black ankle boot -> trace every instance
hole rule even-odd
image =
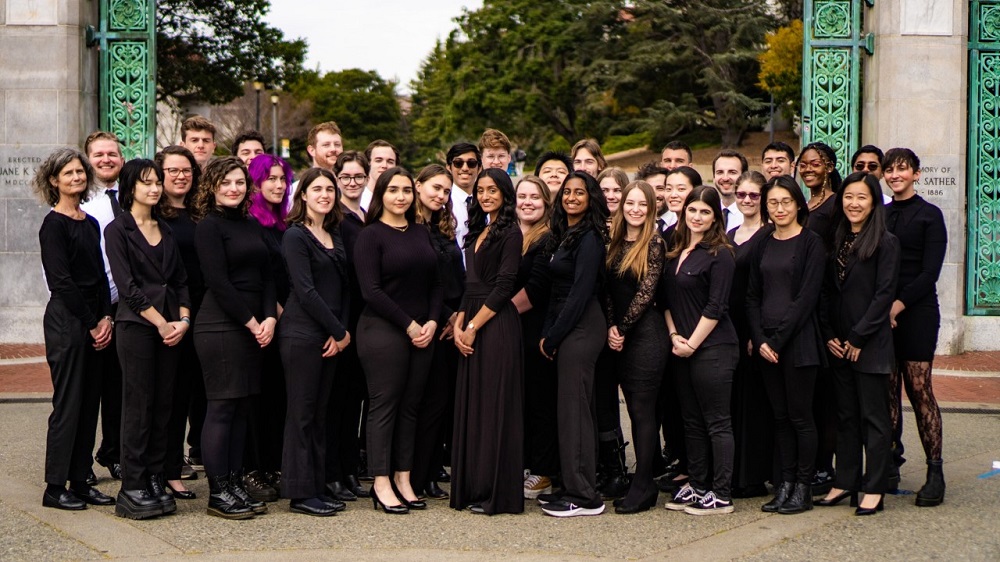
[[[796,483],[791,494],[788,498],[778,509],[778,513],[783,514],[796,514],[813,509],[811,490],[810,484],[804,483]]]
[[[945,483],[943,475],[943,460],[928,460],[926,481],[923,487],[918,491],[915,504],[921,507],[931,507],[939,505],[943,502],[945,493]]]
[[[625,444],[620,437],[613,440],[599,441],[599,454],[604,471],[604,480],[598,484],[598,490],[604,500],[624,497],[628,490],[629,484],[626,473],[626,468],[623,455]]]
[[[254,512],[230,491],[229,475],[217,476],[208,476],[210,491],[207,513],[214,516],[235,520],[248,519],[254,517]]]
[[[243,486],[244,475],[242,469],[230,472],[229,477],[229,486],[230,492],[244,504],[252,510],[254,514],[262,514],[267,512],[267,506],[265,502],[254,499]]]
[[[775,490],[775,495],[772,500],[761,507],[761,511],[768,513],[776,513],[792,493],[795,484],[791,482],[782,482]]]
[[[177,508],[175,498],[165,491],[163,476],[162,474],[149,475],[148,486],[149,495],[157,500],[161,504],[163,514],[167,514],[174,513]]]

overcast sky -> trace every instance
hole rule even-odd
[[[355,68],[377,71],[384,79],[397,79],[400,85],[399,92],[408,92],[408,82],[415,79],[421,63],[433,48],[436,40],[445,38],[450,31],[457,27],[452,19],[461,14],[463,7],[474,9],[482,5],[482,0],[338,0],[334,2],[320,2],[316,0],[271,0],[271,10],[267,17],[269,24],[282,30],[287,38],[305,38],[309,44],[305,67],[312,69],[319,67],[323,72]]]

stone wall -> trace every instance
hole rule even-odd
[[[88,0],[0,0],[0,158],[0,318],[0,342],[42,342],[42,315],[48,296],[42,277],[37,232],[46,210],[31,193],[30,181],[35,169],[53,149],[67,145],[80,147],[88,132],[97,128],[98,112],[97,83],[97,52],[85,46],[85,27],[97,23],[99,2]]]

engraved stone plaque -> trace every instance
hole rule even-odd
[[[954,0],[900,0],[901,9],[900,22],[902,35],[952,36],[954,32]]]
[[[58,24],[58,0],[7,0],[6,25],[29,25],[38,26]]]

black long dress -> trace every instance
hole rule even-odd
[[[496,312],[495,316],[477,331],[471,356],[459,358],[456,386],[452,467],[451,507],[460,509],[479,503],[487,514],[523,512],[523,356],[520,317],[512,301],[521,255],[522,235],[516,225],[511,225],[495,240],[481,245],[478,252],[473,244],[466,248],[467,284],[461,308],[467,321],[471,320],[483,305]]]
[[[748,285],[753,249],[763,238],[773,232],[773,227],[763,226],[748,240],[737,246],[735,240],[735,228],[729,231],[728,235],[736,250],[736,268],[730,295],[729,313],[738,336],[740,357],[733,380],[731,411],[735,448],[732,488],[734,497],[754,497],[766,495],[765,481],[771,479],[774,465],[772,414],[759,366],[754,357],[747,353],[747,342],[751,339],[745,301]]]

